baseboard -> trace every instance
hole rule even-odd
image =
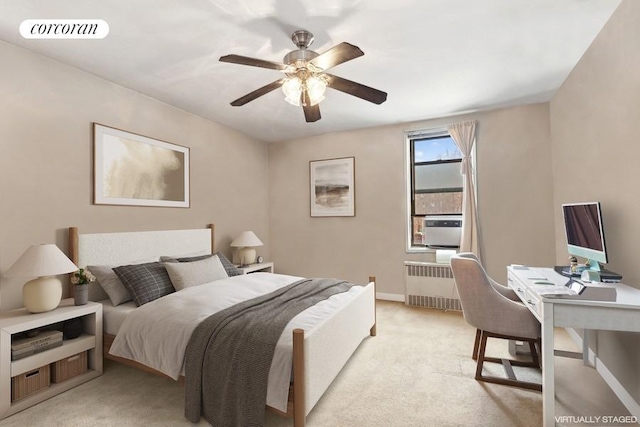
[[[640,406],[600,359],[596,355],[593,350],[589,349],[589,362],[593,364],[596,370],[604,380],[628,411],[634,416],[640,418]],[[574,342],[582,349],[582,337],[572,328],[565,328],[565,329]]]
[[[376,299],[383,300],[391,301],[404,302],[405,298],[404,294],[399,294],[383,293],[377,292],[376,295]]]

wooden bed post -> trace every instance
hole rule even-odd
[[[305,402],[306,398],[305,393],[305,385],[304,346],[304,330],[299,328],[293,330],[293,375],[294,379],[293,384],[293,409],[294,427],[305,427]]]
[[[207,225],[207,226],[211,231],[211,252],[212,254],[215,253],[215,224],[212,223]]]
[[[69,257],[71,261],[76,265],[78,261],[78,227],[68,227],[68,247]]]
[[[374,323],[370,330],[370,336],[376,336],[377,334],[377,327],[376,298],[376,294],[375,290],[376,286],[375,287],[376,277],[374,276],[369,276],[369,282],[373,282],[374,286]]]
[[[79,251],[78,238],[78,227],[69,227],[68,232],[68,255],[70,259],[74,264],[78,264]],[[69,286],[69,293],[70,297],[74,297],[75,293],[75,287],[71,283]]]

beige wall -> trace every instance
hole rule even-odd
[[[276,271],[306,276],[334,276],[362,283],[370,274],[378,278],[378,292],[403,295],[403,260],[433,260],[433,254],[407,254],[405,250],[405,225],[406,211],[404,157],[404,131],[440,127],[450,122],[474,118],[479,121],[477,143],[478,194],[486,263],[490,273],[500,280],[506,280],[506,265],[512,263],[529,263],[533,265],[550,265],[554,259],[554,246],[548,103],[509,108],[457,117],[325,135],[269,145],[269,162],[271,255],[276,264]],[[355,156],[356,185],[356,217],[311,218],[309,212],[309,160]]]
[[[253,229],[266,245],[258,251],[268,256],[268,226],[267,149],[265,144],[234,131],[28,51],[0,41],[0,148],[0,275],[4,273],[30,244],[55,243],[66,251],[66,227],[79,226],[81,231],[98,232],[202,227],[213,221],[217,226],[216,245],[229,255],[229,244],[235,235],[245,229]],[[92,206],[92,151],[91,122],[97,122],[191,148],[191,209],[172,208]],[[22,306],[21,287],[25,280],[0,277],[0,310]]]
[[[637,259],[640,252],[640,200],[638,196],[640,145],[640,2],[625,0],[619,7],[562,86],[550,104],[551,136],[553,151],[554,197],[557,261],[566,263],[567,253],[559,207],[561,203],[576,201],[601,201],[610,269],[623,274],[625,283],[640,288],[640,264]],[[600,332],[597,341],[597,352],[606,365],[622,383],[636,401],[640,401],[640,340],[636,334],[608,333]]]

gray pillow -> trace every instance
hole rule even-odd
[[[160,262],[152,262],[143,264],[129,265],[117,267],[113,269],[133,298],[136,305],[140,306],[171,293],[175,291],[165,267]]]
[[[103,289],[111,301],[114,306],[133,300],[133,298],[117,275],[113,270],[113,266],[87,266],[87,268],[96,278],[99,284]]]
[[[237,268],[220,252],[217,252],[213,255],[218,255],[219,258],[227,273],[229,277],[240,275],[243,275],[243,272]]]
[[[192,262],[201,260],[212,256],[217,255],[224,268],[226,272],[229,277],[235,276],[244,274],[237,268],[220,252],[217,252],[211,255],[196,256],[190,257],[177,257],[161,256],[160,259],[163,262]]]
[[[201,260],[190,262],[166,262],[164,265],[175,289],[179,291],[188,287],[200,285],[222,279],[227,278],[228,276],[222,264],[217,256],[210,256]]]

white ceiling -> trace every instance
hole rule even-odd
[[[618,0],[227,0],[1,0],[0,5],[0,39],[40,53],[185,110],[266,141],[278,141],[331,132],[448,116],[460,113],[549,100],[619,4]],[[280,62],[286,53],[295,48],[289,36],[296,29],[306,29],[316,36],[311,49],[320,53],[343,40],[361,48],[366,55],[333,68],[331,73],[388,92],[388,100],[379,106],[330,89],[320,106],[322,120],[306,124],[302,109],[288,104],[279,89],[240,107],[231,107],[229,102],[282,76],[278,71],[218,62],[220,55],[236,54]],[[22,20],[33,19],[102,19],[110,25],[109,35],[103,40],[26,40],[17,33]]]

